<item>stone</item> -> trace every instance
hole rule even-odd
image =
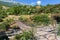
[[[56,35],[57,34],[53,33],[53,28],[49,27],[40,27],[42,28],[37,28],[36,36],[38,37],[37,40],[57,40]]]

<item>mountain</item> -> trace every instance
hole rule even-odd
[[[21,5],[20,3],[19,3],[7,2],[0,1],[0,5],[10,6]]]

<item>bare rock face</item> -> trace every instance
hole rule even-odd
[[[22,30],[25,31],[26,30],[27,31],[31,29],[31,27],[26,25],[23,23],[19,21],[16,21],[17,26]]]
[[[48,40],[57,40],[56,35],[52,33],[48,35],[47,36]]]
[[[54,33],[54,29],[53,29],[50,27],[40,27],[42,28],[37,28],[37,33],[36,31],[35,35],[37,38],[37,40],[57,40],[56,34]]]
[[[42,27],[36,28],[36,33],[34,33],[37,39],[38,40],[57,40],[56,33],[55,34],[55,30],[52,25],[51,27],[48,26],[46,27]],[[25,31],[29,31],[31,28],[31,27],[26,25],[23,23],[19,21],[16,21],[16,23],[21,30]]]
[[[60,40],[60,36],[57,36],[57,40]]]

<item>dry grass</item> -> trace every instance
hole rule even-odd
[[[2,20],[11,19],[18,20],[19,18],[20,17],[29,18],[34,15],[22,15],[18,16],[14,15],[7,15],[9,16],[5,18]]]
[[[34,15],[22,15],[18,16],[14,15],[7,15],[9,16],[3,19],[5,21],[8,19],[19,20],[20,17],[26,18],[28,20],[28,24],[30,22],[32,22],[30,18],[30,17]],[[16,26],[18,25],[14,22],[16,21],[12,22],[13,23],[9,26],[12,27]]]

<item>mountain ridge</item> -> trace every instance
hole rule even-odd
[[[17,6],[22,4],[19,3],[7,2],[0,1],[0,5],[11,6],[16,6],[17,4]]]

